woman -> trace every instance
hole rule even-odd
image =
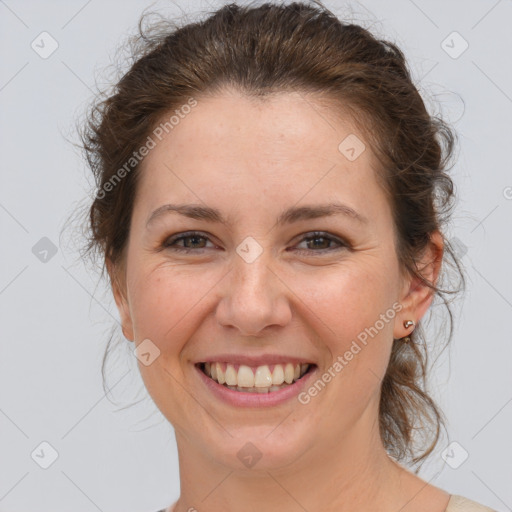
[[[112,95],[93,107],[83,142],[98,186],[90,211],[91,235],[88,250],[97,249],[105,262],[126,339],[133,342],[143,380],[154,402],[174,427],[179,455],[181,496],[167,511],[301,510],[406,512],[481,511],[492,510],[429,484],[404,467],[400,461],[423,462],[436,446],[444,419],[424,387],[427,350],[432,340],[424,340],[421,321],[435,297],[449,292],[439,286],[448,254],[464,276],[442,230],[453,201],[453,184],[445,169],[455,137],[444,121],[430,116],[411,80],[403,54],[394,44],[378,40],[360,26],[343,23],[318,3],[252,7],[225,6],[204,21],[173,30],[162,24],[140,40],[139,55]]]

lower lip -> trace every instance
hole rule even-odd
[[[243,392],[232,390],[210,378],[202,371],[200,367],[194,365],[194,367],[199,374],[200,378],[212,393],[221,400],[231,405],[239,407],[266,407],[278,405],[296,397],[307,385],[316,372],[317,366],[310,370],[301,378],[290,385],[276,391],[264,393],[257,393]]]

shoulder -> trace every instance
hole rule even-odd
[[[451,497],[445,512],[497,512],[492,509],[488,507],[467,498],[463,496],[457,495],[451,495]]]

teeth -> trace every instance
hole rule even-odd
[[[228,363],[212,362],[204,364],[204,372],[214,380],[220,384],[224,384],[230,389],[240,391],[262,393],[272,392],[291,384],[305,374],[310,365],[305,363],[295,365],[291,363],[284,364],[275,364],[272,373],[268,365],[263,365],[256,368],[252,368],[246,365],[240,365],[237,370],[234,365]]]
[[[295,370],[294,372],[294,367],[291,363],[287,363],[284,370],[284,378],[286,383],[291,384],[293,381]]]
[[[224,371],[223,371],[220,363],[216,363],[215,366],[216,368],[217,380],[219,384],[223,384],[227,381],[225,379],[225,375]]]
[[[237,373],[232,365],[228,364],[226,368],[225,375],[225,380],[227,385],[230,386],[235,386],[238,384],[237,379]]]
[[[243,387],[248,387],[252,388],[255,384],[255,376],[253,372],[250,367],[244,365],[240,365],[238,372],[238,386]]]
[[[269,367],[266,365],[258,367],[254,376],[254,386],[258,388],[266,388],[272,386],[272,376],[270,372]]]
[[[272,384],[275,385],[279,385],[283,384],[284,380],[284,371],[282,365],[275,365],[274,370],[272,374]]]

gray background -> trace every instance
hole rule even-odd
[[[151,6],[163,13],[180,14],[180,7],[191,14],[217,8],[225,2],[162,2],[151,4],[141,1],[0,1],[1,62],[0,66],[1,154],[0,222],[3,240],[0,273],[1,346],[0,367],[0,511],[154,511],[174,501],[180,492],[174,432],[146,395],[131,352],[120,349],[112,359],[109,381],[117,406],[106,399],[101,383],[100,367],[107,336],[119,317],[108,289],[78,257],[79,232],[65,227],[70,214],[88,203],[91,181],[79,152],[66,139],[77,140],[73,125],[93,96],[96,82],[102,90],[110,81],[107,66],[128,33],[133,33],[142,10]],[[470,277],[466,299],[458,309],[453,345],[440,356],[432,376],[432,390],[448,417],[450,438],[443,441],[419,475],[452,493],[465,495],[501,511],[512,510],[512,389],[511,376],[512,342],[508,324],[512,311],[511,232],[512,204],[511,141],[512,87],[512,30],[512,0],[432,2],[417,0],[325,2],[328,8],[365,26],[378,35],[395,41],[405,52],[418,85],[431,111],[437,110],[454,123],[460,138],[458,162],[452,171],[460,198],[449,236],[458,239],[461,257]],[[59,43],[56,51],[44,60],[30,45],[45,30]],[[441,457],[448,443],[457,441],[449,465]],[[48,442],[59,456],[47,470],[39,466],[49,461],[51,449],[40,443]],[[120,407],[141,399],[138,404],[125,410]],[[466,40],[470,47],[459,55]],[[57,253],[43,252],[53,245]],[[461,465],[465,450],[469,456]],[[438,306],[431,313],[443,312]]]

